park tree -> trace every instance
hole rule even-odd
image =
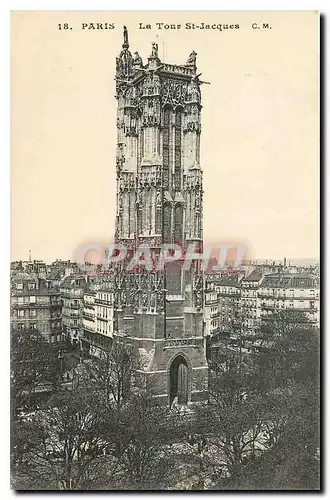
[[[247,352],[242,356],[240,350],[225,349],[210,360],[210,396],[208,405],[197,410],[195,421],[195,434],[206,437],[203,451],[203,470],[215,489],[251,489],[274,488],[282,483],[282,487],[304,489],[319,485],[319,331],[312,327],[303,313],[294,311],[278,311],[267,322],[267,329],[262,332],[261,350]],[[270,473],[259,474],[268,468]]]
[[[246,422],[247,436],[250,440],[257,436],[258,453],[246,453],[242,460],[236,461],[236,466],[225,479],[221,477],[217,482],[217,487],[223,488],[266,489],[270,488],[299,489],[315,488],[319,483],[319,419],[320,415],[319,388],[319,331],[309,323],[303,313],[294,311],[281,311],[275,313],[268,322],[262,349],[253,359],[254,370],[241,392],[244,396],[240,404],[236,403],[232,408],[225,403],[231,400],[224,388],[226,377],[222,377],[222,387],[220,384],[218,409],[213,406],[211,420],[215,423],[214,411],[219,417],[219,427],[221,436],[226,436],[224,426],[234,427],[239,432],[231,434],[238,437]],[[227,456],[228,440],[221,445],[222,453]],[[235,401],[237,389],[234,384],[233,389],[232,400]],[[259,437],[256,431],[260,428]]]
[[[171,462],[168,458],[168,448],[173,438],[172,430],[175,425],[169,409],[148,394],[142,391],[132,396],[123,413],[118,431],[118,439],[117,456],[125,479],[124,486],[129,489],[145,490],[150,489],[157,489],[166,483],[171,473]]]
[[[11,330],[11,397],[12,419],[15,420],[18,418],[18,412],[22,410],[29,411],[33,406],[33,395],[39,386],[43,384],[56,384],[59,376],[56,365],[56,358],[50,343],[37,331],[33,330]]]
[[[264,395],[267,405],[273,408],[273,414],[278,416],[272,420],[280,425],[275,425],[276,439],[268,455],[272,460],[275,468],[280,469],[278,465],[286,461],[285,471],[277,474],[284,477],[282,483],[290,487],[290,476],[292,487],[303,489],[314,488],[319,485],[320,427],[320,331],[307,321],[303,313],[290,311],[277,314],[269,330],[275,332],[274,338],[270,348],[263,351],[257,359],[256,368],[256,377],[260,390]],[[291,474],[286,473],[290,468]]]
[[[111,461],[111,445],[110,436],[115,434],[115,429],[111,429],[112,421],[102,398],[102,394],[95,390],[95,384],[87,385],[84,379],[72,389],[63,389],[52,396],[45,406],[37,411],[32,415],[20,426],[20,438],[16,444],[16,452],[13,461],[14,476],[20,477],[20,482],[31,487],[26,489],[34,489],[36,484],[43,485],[40,489],[56,489],[69,490],[93,488],[105,470],[109,473],[109,465]]]
[[[136,370],[138,367],[138,361],[132,345],[124,339],[123,340],[114,342],[103,349],[99,357],[88,361],[85,365],[87,375],[90,380],[94,382],[103,395],[108,405],[115,409],[119,415],[122,407],[131,395]]]

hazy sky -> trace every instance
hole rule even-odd
[[[15,12],[12,18],[12,259],[27,259],[30,248],[35,259],[72,258],[78,245],[89,243],[108,243],[114,234],[116,184],[115,179],[116,119],[115,81],[115,58],[121,50],[123,23],[128,27],[131,52],[138,50],[144,61],[151,54],[151,41],[158,41],[160,57],[173,64],[183,64],[193,49],[197,52],[198,73],[211,84],[202,86],[202,124],[201,163],[204,173],[204,241],[246,242],[250,258],[294,258],[317,257],[319,252],[319,204],[318,13],[312,12],[64,12]],[[185,23],[240,24],[240,29],[224,30],[184,29]],[[113,30],[82,30],[82,23],[116,23]],[[183,28],[174,30],[157,30],[156,22],[181,24]],[[59,31],[58,24],[66,21],[73,29]],[[152,30],[139,29],[139,22],[152,24]],[[262,29],[262,23],[269,23],[272,29]],[[252,29],[252,23],[257,23],[261,29]]]

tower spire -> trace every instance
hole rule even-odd
[[[124,26],[123,29],[123,37],[124,41],[122,46],[124,50],[125,49],[128,49],[129,47],[128,35],[128,31],[126,26]]]

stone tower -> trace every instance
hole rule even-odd
[[[124,38],[121,51],[116,61],[117,135],[117,204],[115,242],[128,248],[131,254],[144,247],[156,264],[151,268],[123,264],[115,270],[115,336],[126,336],[134,344],[140,360],[138,380],[169,404],[175,401],[181,404],[207,399],[208,369],[205,354],[205,339],[203,333],[203,300],[204,281],[200,260],[194,260],[190,266],[181,261],[166,262],[164,266],[156,266],[164,252],[164,245],[180,245],[184,252],[188,246],[202,252],[202,202],[203,192],[200,162],[201,104],[200,79],[196,72],[196,53],[192,52],[184,65],[171,65],[160,60],[157,43],[153,43],[146,65],[136,51],[133,56],[129,49],[128,32],[124,26]]]

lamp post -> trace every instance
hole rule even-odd
[[[63,373],[63,360],[64,358],[62,354],[62,350],[60,349],[58,354],[58,358],[60,370],[60,375],[62,379]]]

